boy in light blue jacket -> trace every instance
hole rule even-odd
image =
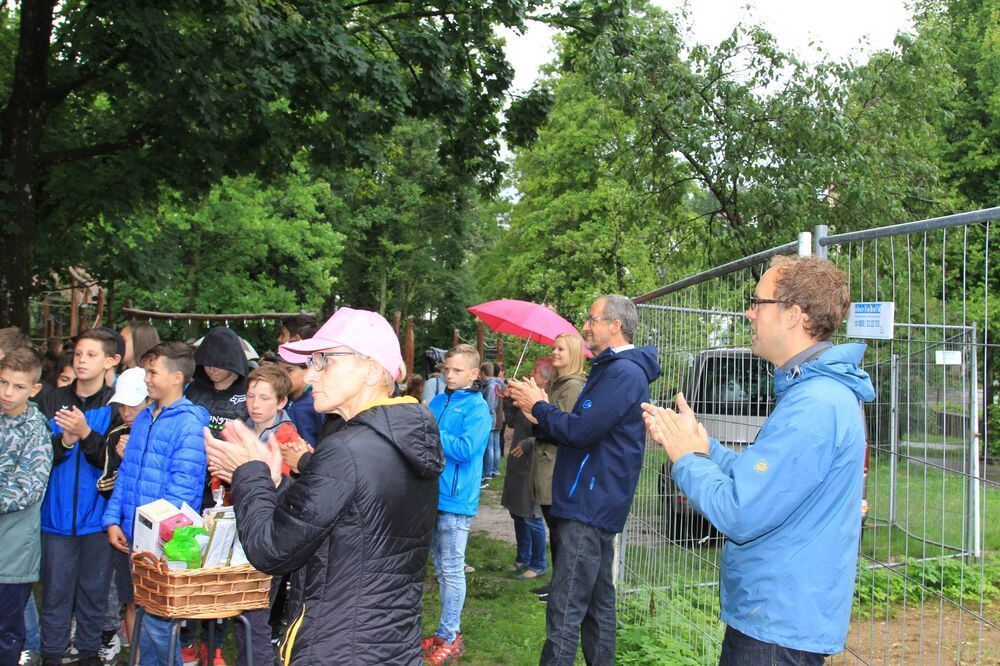
[[[846,276],[826,259],[807,257],[778,261],[762,276],[748,307],[754,353],[774,364],[776,405],[753,444],[739,455],[708,436],[680,395],[678,401],[680,412],[644,405],[647,428],[673,461],[672,476],[693,506],[728,538],[723,550],[720,586],[721,615],[727,626],[719,664],[770,663],[823,664],[825,656],[843,650],[848,630],[860,534],[866,438],[860,403],[876,397],[868,374],[859,368],[866,345],[855,343],[834,346],[829,339],[843,320],[850,302]]]
[[[460,629],[460,621],[466,593],[465,568],[465,551],[472,520],[478,510],[484,454],[493,424],[493,416],[480,390],[473,386],[479,375],[479,354],[472,346],[463,344],[453,348],[447,353],[443,373],[447,387],[445,393],[434,396],[429,405],[438,423],[442,448],[445,456],[445,467],[439,479],[438,516],[431,549],[439,584],[441,604],[441,619],[436,633],[422,642],[426,663],[439,664],[458,658],[465,651]]]

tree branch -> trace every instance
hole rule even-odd
[[[133,130],[120,139],[87,146],[80,146],[41,154],[39,158],[42,165],[53,166],[58,164],[112,154],[128,148],[137,146],[147,142],[158,134],[158,128],[154,125],[147,125]]]

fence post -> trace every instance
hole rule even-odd
[[[828,252],[827,247],[821,244],[821,240],[825,238],[829,235],[829,229],[828,225],[817,225],[814,227],[813,238],[813,254],[820,258],[827,258]]]
[[[980,434],[978,424],[978,381],[977,333],[976,322],[972,320],[971,329],[971,374],[970,441],[972,470],[969,479],[972,502],[971,518],[972,554],[975,559],[981,558],[981,530],[980,511],[981,503],[980,490],[981,486],[980,479],[981,472],[979,456],[981,451],[980,442]]]
[[[799,233],[798,240],[798,247],[797,254],[801,257],[812,256],[812,247],[813,245],[811,232],[804,231]]]

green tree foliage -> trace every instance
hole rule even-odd
[[[188,201],[175,191],[164,192],[156,209],[135,215],[122,225],[103,219],[80,227],[86,253],[93,257],[94,265],[113,287],[119,306],[124,297],[131,298],[137,308],[173,312],[242,312],[320,310],[328,293],[338,285],[336,269],[341,262],[345,235],[335,230],[343,220],[343,207],[326,182],[312,177],[301,163],[293,172],[265,186],[254,176],[226,178],[204,196]]]
[[[518,27],[536,3],[530,0],[426,2],[299,0],[185,0],[166,4],[87,0],[22,0],[17,9],[2,8],[0,52],[7,65],[0,76],[0,200],[4,222],[0,232],[5,249],[20,260],[0,267],[0,320],[25,324],[33,275],[45,275],[60,260],[80,260],[65,249],[65,239],[75,237],[82,223],[99,217],[124,222],[141,202],[154,202],[164,187],[186,194],[202,193],[225,176],[282,174],[305,146],[309,159],[322,164],[360,165],[372,160],[373,141],[406,116],[437,117],[447,130],[439,152],[448,169],[495,183],[497,112],[512,75],[494,31],[497,25]]]
[[[507,214],[492,219],[497,229],[487,234],[500,239],[480,257],[476,272],[488,277],[482,286],[484,298],[511,297],[550,303],[566,316],[574,317],[586,311],[591,299],[600,292],[635,293],[657,286],[681,268],[675,262],[677,245],[685,238],[697,237],[698,223],[690,221],[682,203],[686,191],[682,186],[666,187],[674,179],[683,179],[670,164],[661,162],[659,171],[649,167],[647,156],[636,152],[633,139],[638,127],[626,115],[609,107],[579,75],[565,74],[554,79],[554,101],[552,111],[534,143],[516,153],[513,181],[520,197]]]

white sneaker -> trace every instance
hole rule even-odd
[[[61,662],[64,664],[75,664],[79,662],[79,654],[77,649],[74,645],[70,645],[64,653]],[[74,626],[75,629],[75,623]]]
[[[18,666],[38,666],[41,662],[41,654],[30,649],[22,651],[19,659]]]
[[[102,644],[98,651],[98,655],[104,664],[112,664],[116,663],[118,657],[121,652],[121,641],[116,633],[106,644]]]

